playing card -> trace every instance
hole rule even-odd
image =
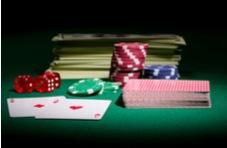
[[[30,117],[34,116],[35,112],[39,111],[49,106],[50,105],[54,105],[60,103],[60,101],[64,100],[66,98],[63,96],[58,96],[54,97],[44,97],[26,98],[8,98],[7,100],[8,108],[10,116],[11,117]]]
[[[136,91],[151,91],[168,92],[209,92],[210,90],[210,86],[209,81],[201,80],[161,80],[157,80],[137,79],[133,79],[129,81],[128,81],[127,85],[124,87],[123,92]]]
[[[123,96],[122,94],[124,105],[127,107],[144,108],[163,107],[167,108],[174,107],[180,108],[178,107],[187,107],[185,108],[194,107],[211,107],[210,93],[210,86],[209,81],[202,80],[145,80],[147,79],[140,80],[132,79],[134,80],[129,80],[128,82],[123,89]]]
[[[103,116],[105,113],[111,102],[111,100],[92,100],[74,99],[68,99],[56,105],[49,106],[36,114],[35,117],[37,119],[79,119],[96,120],[100,120]]]

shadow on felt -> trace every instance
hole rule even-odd
[[[7,91],[16,93],[15,89],[10,89]]]
[[[124,108],[125,107],[124,104],[122,96],[122,94],[117,100],[115,104],[120,107]]]

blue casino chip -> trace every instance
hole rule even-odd
[[[157,70],[158,71],[152,71],[154,72],[150,71],[144,71],[143,74],[146,75],[152,75],[156,76],[163,75],[174,75],[178,73],[179,73],[177,69],[175,70],[173,70],[169,72]]]
[[[144,78],[153,79],[166,79],[177,80],[180,76],[179,75],[169,76],[170,75],[163,76],[165,75],[161,76],[150,76],[146,75],[145,77],[144,75]]]
[[[144,78],[155,79],[177,79],[181,76],[179,76],[178,68],[176,66],[170,65],[149,65],[151,66],[146,66],[144,69],[143,76]]]

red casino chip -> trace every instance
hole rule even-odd
[[[131,57],[132,58],[128,57],[115,56],[115,54],[112,58],[114,59],[112,60],[118,60],[130,62],[135,62],[135,60],[142,62],[146,61],[145,60],[145,58]]]
[[[136,76],[121,76],[115,75],[117,76],[111,76],[111,79],[114,80],[118,80],[119,81],[124,79],[127,78],[131,79],[132,78],[136,78],[134,79],[140,78],[140,75]]]
[[[130,43],[120,42],[122,43],[117,43],[113,45],[117,48],[119,47],[122,48],[137,49],[141,47],[139,46],[141,46],[146,49],[149,47],[149,44],[147,44],[136,42]]]
[[[114,64],[121,65],[127,65],[131,64],[135,66],[143,66],[145,62],[144,60],[137,60],[133,61],[118,59],[119,60],[113,59],[110,61]]]
[[[145,57],[146,59],[148,44],[139,43],[135,42],[136,43],[118,43],[114,45],[115,47],[115,51],[114,49],[113,54],[111,62],[111,67],[109,76],[112,80],[117,82],[121,82],[123,86],[126,84],[129,79],[136,79],[141,77],[142,71],[144,69]]]
[[[131,64],[120,65],[116,63],[114,64],[112,64],[113,69],[114,68],[117,68],[122,71],[128,71],[128,72],[132,71],[136,71],[144,69],[144,65],[136,65],[138,66]]]
[[[130,75],[140,75],[142,72],[142,70],[136,71],[121,71],[123,70],[119,71],[118,69],[114,69],[110,70],[111,75],[112,74],[113,74],[117,75],[115,74],[123,76]]]
[[[142,53],[143,52],[139,53],[135,53],[131,52],[125,53],[126,52],[121,53],[117,52],[114,52],[113,55],[118,57],[125,58],[131,58],[129,59],[136,58],[144,58],[147,56]]]

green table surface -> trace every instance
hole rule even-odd
[[[33,118],[10,118],[9,116],[6,99],[10,97],[25,97],[56,96],[63,95],[69,98],[80,98],[71,96],[66,93],[68,86],[76,80],[63,80],[61,87],[52,93],[42,93],[18,94],[13,91],[13,81],[16,75],[23,74],[29,74],[36,75],[42,73],[53,59],[51,37],[57,34],[59,31],[39,32],[23,33],[5,36],[2,41],[2,77],[1,104],[2,110],[1,114],[2,122],[2,130],[3,138],[19,137],[48,138],[69,140],[76,141],[86,141],[90,140],[103,141],[125,141],[132,142],[138,140],[159,140],[163,139],[170,140],[178,140],[199,139],[217,137],[222,137],[227,135],[227,74],[226,57],[227,49],[226,42],[227,37],[225,33],[211,32],[184,32],[179,34],[184,36],[188,45],[183,51],[182,57],[183,57],[180,67],[181,69],[181,79],[209,80],[211,87],[210,92],[212,104],[212,108],[203,108],[189,109],[185,108],[177,109],[127,109],[122,106],[121,99],[121,91],[115,94],[104,94],[100,96],[84,97],[84,99],[89,98],[104,99],[113,100],[102,120],[98,121],[74,120],[37,120]]]

